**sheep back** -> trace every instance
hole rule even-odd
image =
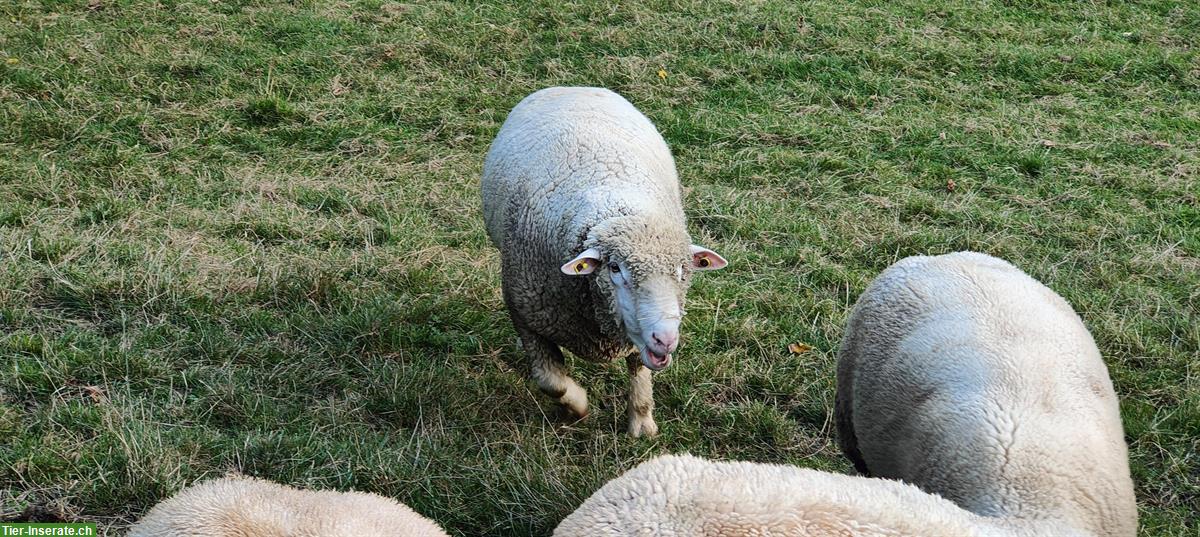
[[[369,493],[301,490],[258,479],[238,477],[212,480],[188,488],[152,508],[130,531],[129,537],[338,537],[346,535],[373,535],[403,537],[447,537],[446,533],[434,523],[394,500]]]
[[[962,252],[934,257],[908,257],[885,270],[860,297],[850,317],[839,356],[836,411],[841,445],[860,470],[869,475],[901,479],[944,497],[977,514],[1001,517],[1055,519],[1098,535],[1129,536],[1136,532],[1136,512],[1117,400],[1108,372],[1086,327],[1063,298],[1007,262],[983,254]]]
[[[781,535],[803,537],[848,537],[889,536],[955,537],[992,536],[1000,534],[992,522],[964,511],[950,502],[900,482],[840,475],[786,466],[740,462],[713,462],[690,456],[664,456],[643,463],[603,486],[555,528],[554,537],[596,537],[638,535],[655,535],[665,537],[727,537]]]

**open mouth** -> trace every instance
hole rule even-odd
[[[646,367],[654,371],[658,371],[667,367],[671,362],[672,356],[671,354],[659,355],[647,348],[641,350],[641,360]]]

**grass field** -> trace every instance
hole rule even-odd
[[[458,535],[542,536],[603,482],[654,454],[679,452],[848,472],[831,429],[835,352],[848,309],[873,276],[901,256],[974,249],[1006,258],[1058,291],[1080,311],[1108,362],[1121,402],[1145,536],[1200,533],[1200,53],[1200,4],[1189,2],[716,2],[529,2],[515,8],[475,2],[15,0],[0,9],[0,519],[28,513],[92,521],[116,533],[157,502],[193,481],[235,470],[299,486],[369,490],[402,500]],[[498,259],[482,228],[477,189],[483,155],[507,112],[521,97],[552,84],[615,88],[655,121],[677,157],[693,237],[729,258],[730,268],[696,278],[675,364],[655,378],[660,438],[634,440],[624,434],[625,369],[569,362],[594,403],[589,419],[564,427],[525,375],[499,291]],[[814,349],[792,355],[795,341]]]

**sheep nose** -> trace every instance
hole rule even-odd
[[[679,336],[677,332],[654,332],[652,335],[653,340],[657,346],[669,353],[673,352],[677,348]]]

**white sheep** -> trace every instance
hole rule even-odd
[[[679,537],[969,537],[1031,535],[1007,532],[996,520],[969,513],[949,501],[897,481],[849,476],[787,466],[741,462],[714,462],[690,456],[663,456],[645,462],[599,489],[555,529],[554,537],[609,537],[640,536]]]
[[[642,464],[602,487],[556,528],[556,537],[596,537],[634,535],[695,536],[896,537],[900,536],[1007,537],[1127,537],[1136,534],[1137,515],[1115,395],[1108,374],[1088,332],[1065,300],[1006,262],[981,254],[962,253],[905,259],[884,272],[860,298],[850,318],[840,355],[836,414],[844,450],[863,473],[907,481],[840,475],[777,465],[711,462],[691,457],[662,457]]]
[[[836,411],[841,447],[862,474],[903,480],[946,498],[974,513],[1014,521],[1035,521],[1098,536],[1132,536],[1136,532],[1137,514],[1118,404],[1109,375],[1091,336],[1070,305],[1057,294],[1005,261],[979,253],[962,252],[934,257],[908,257],[885,270],[860,297],[848,321],[839,356]]]
[[[130,531],[129,537],[334,537],[350,536],[448,537],[446,533],[434,523],[396,501],[372,494],[356,492],[316,491],[301,490],[254,478],[234,477],[207,481],[188,488],[152,508]]]
[[[628,431],[635,436],[656,434],[650,371],[667,367],[678,344],[685,295],[693,271],[719,269],[727,262],[713,251],[690,243],[674,163],[666,144],[649,120],[623,98],[607,89],[555,87],[530,94],[512,110],[490,148],[484,166],[481,189],[487,234],[500,252],[503,296],[538,388],[578,418],[588,414],[587,394],[567,373],[560,347],[585,360],[604,362],[626,356],[631,383]]]

